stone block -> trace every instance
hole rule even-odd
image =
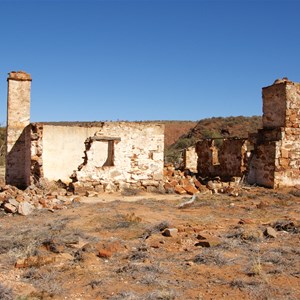
[[[17,207],[16,207],[13,205],[9,203],[5,203],[4,206],[3,205],[5,211],[9,213],[16,213],[17,211]]]
[[[159,183],[158,181],[152,180],[143,180],[142,183],[142,185],[146,187],[149,186],[153,186],[158,187]]]
[[[264,235],[271,238],[275,238],[277,237],[277,233],[276,230],[271,227],[267,227],[264,232]]]
[[[199,193],[198,189],[191,184],[183,186],[183,188],[188,194],[193,195],[197,193]]]
[[[178,229],[176,228],[168,228],[166,229],[162,232],[163,237],[164,236],[169,237],[176,237],[178,234]]]
[[[281,157],[284,158],[289,158],[289,150],[285,149],[281,149]]]
[[[175,190],[174,188],[175,193],[180,194],[186,194],[186,190],[182,187],[179,185],[175,186]]]
[[[161,173],[157,173],[153,174],[153,180],[158,181],[164,180],[163,179],[163,174]]]
[[[18,209],[18,213],[22,215],[26,216],[32,213],[34,209],[34,206],[27,202],[28,201],[23,201],[25,202],[20,203]]]

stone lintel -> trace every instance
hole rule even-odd
[[[91,140],[96,141],[121,141],[121,138],[120,137],[116,137],[100,136],[94,136],[90,138]]]
[[[20,81],[32,81],[31,76],[31,75],[23,71],[13,71],[8,74],[9,76],[8,75],[7,81],[11,80]]]

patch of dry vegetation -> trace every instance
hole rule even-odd
[[[0,221],[1,230],[0,239],[1,280],[0,291],[0,299],[67,299],[249,299],[299,299],[300,294],[299,253],[299,197],[294,193],[253,188],[245,190],[240,197],[231,197],[215,194],[200,194],[193,205],[183,210],[178,208],[178,204],[186,199],[177,195],[140,195],[140,200],[133,202],[115,201],[107,203],[81,204],[70,210],[62,210],[54,213],[47,211],[38,211],[28,217],[3,215]],[[266,236],[265,229],[269,226],[276,231],[277,237]],[[164,229],[177,228],[174,236],[163,236]],[[202,244],[203,238],[211,243]],[[14,278],[13,285],[10,278]]]

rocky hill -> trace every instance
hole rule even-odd
[[[167,148],[173,144],[183,135],[187,133],[196,126],[198,122],[196,121],[162,121],[165,125],[165,148]]]

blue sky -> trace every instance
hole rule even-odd
[[[27,1],[0,0],[0,122],[4,125],[6,118],[7,73],[14,70],[24,70],[32,75],[31,121],[153,120],[197,120],[213,116],[262,115],[261,87],[272,84],[276,78],[285,76],[296,82],[300,81],[300,1],[278,0],[201,1],[141,0],[137,1],[125,0],[103,0]]]

